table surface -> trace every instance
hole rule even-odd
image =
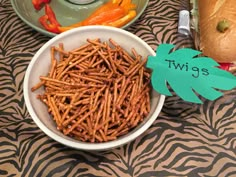
[[[155,122],[147,131],[134,141],[128,144],[110,151],[98,152],[87,152],[71,149],[56,142],[44,134],[36,125],[28,114],[23,97],[23,78],[28,64],[35,53],[49,38],[33,30],[20,20],[13,10],[9,0],[0,0],[0,176],[21,176],[25,177],[32,176],[44,177],[73,176],[93,177],[98,176],[127,177],[132,176],[145,177],[156,176],[160,177],[169,176],[188,176],[193,177],[204,176],[236,176],[236,89],[224,92],[224,96],[214,101],[204,100],[204,104],[200,105],[184,102],[176,96],[166,98],[163,110]],[[131,26],[127,30],[142,38],[154,49],[161,43],[171,43],[181,46],[192,46],[191,39],[181,39],[177,32],[178,14],[180,9],[187,7],[181,0],[150,0],[144,14]]]

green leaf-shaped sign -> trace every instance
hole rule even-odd
[[[203,103],[196,94],[197,93],[210,100],[214,100],[218,98],[224,94],[218,90],[230,90],[236,87],[236,77],[231,73],[218,68],[219,64],[211,58],[205,57],[197,57],[201,52],[188,48],[184,48],[176,50],[171,52],[175,46],[171,44],[160,44],[156,52],[156,56],[148,56],[147,67],[153,69],[151,81],[153,88],[158,92],[165,95],[170,96],[172,95],[168,88],[168,84],[175,92],[181,98],[186,101],[197,103]]]

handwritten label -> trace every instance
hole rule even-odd
[[[197,93],[210,100],[214,100],[218,98],[224,94],[216,89],[226,90],[230,90],[236,87],[236,77],[232,74],[226,71],[222,70],[218,68],[219,64],[211,58],[205,57],[196,57],[202,52],[188,48],[184,48],[171,52],[175,46],[171,44],[161,44],[158,48],[156,52],[156,56],[148,56],[147,67],[152,69],[152,73],[151,80],[153,88],[158,92],[165,95],[170,96],[172,95],[168,89],[168,85],[172,88],[179,97],[186,101],[197,103],[203,103],[196,94]]]
[[[168,67],[169,69],[173,69],[183,71],[194,73],[191,75],[195,78],[198,78],[200,74],[206,76],[210,75],[209,74],[209,73],[208,69],[204,68],[200,68],[202,69],[198,68],[200,67],[194,66],[190,68],[189,65],[189,63],[182,64],[178,63],[174,60],[167,60],[167,59],[164,61],[168,62]]]

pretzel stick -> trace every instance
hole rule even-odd
[[[63,55],[59,57],[62,58],[64,57],[62,56],[69,56],[69,52],[68,52],[64,50],[62,50],[64,49],[60,47],[60,45],[59,43],[59,47],[54,47],[55,51],[57,51],[61,54],[59,55]],[[61,45],[62,45],[62,44],[61,43]]]
[[[130,64],[128,65],[131,65],[135,63],[135,61],[131,58],[133,57],[131,57],[125,52],[123,52],[123,57],[125,60],[126,61]]]
[[[125,68],[123,67],[125,66],[121,66],[117,60],[116,62],[114,62],[115,65],[117,69],[118,70],[122,73],[126,73],[127,72]]]
[[[93,106],[93,109],[97,104],[99,97],[105,88],[105,86],[103,87],[99,90],[98,91],[95,96]]]
[[[116,139],[118,138],[115,136],[106,136],[107,141],[117,140]]]
[[[86,98],[82,99],[74,103],[75,106],[83,104],[89,104],[90,102],[90,98]]]
[[[133,120],[131,124],[131,126],[132,128],[137,126],[140,121],[142,121],[142,119],[141,115],[137,114],[135,118]]]
[[[83,107],[80,111],[75,112],[77,113],[72,116],[67,118],[62,124],[64,127],[68,126],[71,122],[75,121],[78,117],[78,115],[83,115],[87,110],[88,112],[88,107],[87,106]]]
[[[106,107],[107,105],[106,114],[106,119],[108,119],[110,120],[111,108],[110,110],[111,106],[111,95],[109,91],[108,92],[107,104]],[[104,133],[107,134],[108,127],[109,121],[107,120],[104,128]]]
[[[96,130],[95,128],[96,131],[100,129],[105,129],[104,125],[105,126],[108,122],[109,123],[110,120],[111,122],[111,118],[106,118],[108,119],[103,120],[101,124],[97,125]],[[102,116],[102,118],[103,118],[103,117]]]
[[[88,75],[87,77],[91,79],[98,80],[100,80],[100,82],[105,82],[103,81],[108,82],[112,82],[112,79],[110,79],[113,74],[112,72],[111,74],[106,77],[98,76],[92,76]]]
[[[134,56],[135,59],[140,59],[140,57],[136,50],[133,48],[132,47],[131,51]]]
[[[102,138],[104,139],[102,140],[106,142],[107,140],[107,138],[105,134],[102,129],[99,129],[99,133],[100,133]]]
[[[117,134],[117,136],[121,136],[128,133],[129,129],[130,128],[126,128],[122,130]]]
[[[119,96],[118,96],[116,104],[120,103],[122,98],[125,93],[126,90],[129,85],[130,79],[129,78],[125,79],[125,76],[122,81],[120,92]],[[118,108],[120,107],[118,106],[117,106]]]
[[[102,119],[102,113],[104,109],[105,105],[105,100],[102,100],[101,105],[100,105],[98,113],[96,117],[95,118],[95,123],[93,129],[93,137],[95,138],[96,131],[99,129],[98,126],[98,124],[100,120],[101,117]]]
[[[92,77],[86,77],[79,75],[75,75],[77,74],[70,73],[70,75],[81,79],[93,82],[103,84],[103,82],[99,80],[91,78]]]
[[[143,85],[143,74],[144,70],[142,67],[139,71],[139,79],[138,90],[140,91]]]
[[[142,109],[142,106],[143,100],[139,100],[141,101],[139,103],[135,105],[136,106],[132,108],[132,111],[134,111],[134,113],[132,117],[130,117],[129,122],[131,127],[134,127],[134,123],[137,118],[138,120],[137,116],[142,116],[143,115],[140,110],[141,109]],[[140,111],[140,114],[139,112]]]
[[[103,139],[99,136],[96,134],[95,137],[98,141],[99,142],[103,142]]]
[[[55,56],[55,47],[51,47],[50,50],[50,54],[51,62],[52,64],[55,59],[56,61]]]
[[[144,65],[147,61],[148,58],[146,57],[141,63],[136,65],[125,74],[129,76],[130,76],[130,77],[134,75],[135,73],[136,75],[136,73],[140,68],[144,66]]]
[[[88,74],[90,76],[94,76],[101,77],[99,76],[103,77],[106,77],[110,74],[106,73],[102,73],[90,71]]]
[[[108,70],[109,68],[112,72],[113,69],[108,59],[107,60],[108,57],[104,55],[101,51],[98,51],[98,53],[101,57],[106,63],[108,66]]]
[[[106,115],[107,117],[107,103],[108,105],[107,99],[108,101],[109,88],[106,88],[104,96],[104,100],[106,100],[104,104],[104,107],[103,111],[102,120],[103,123],[106,122],[107,118]],[[104,126],[104,124],[101,125]]]
[[[120,108],[124,101],[127,96],[131,90],[132,88],[132,84],[129,84],[128,88],[125,89],[123,93],[122,93],[118,99],[117,103],[116,103],[118,108]]]
[[[148,91],[146,94],[146,105],[145,103],[146,107],[146,111],[147,110],[146,114],[148,114],[151,110],[151,105],[150,100],[151,102],[150,94]]]
[[[32,93],[33,92],[38,89],[45,84],[45,81],[41,81],[39,82],[31,88]]]
[[[54,78],[55,77],[55,73],[57,62],[57,60],[52,60],[51,69],[50,67],[49,76],[50,78]]]
[[[50,93],[44,93],[47,95],[55,95],[59,96],[70,97],[74,95],[73,93],[58,93],[54,94],[56,93],[52,93],[48,92]]]
[[[98,61],[94,63],[91,67],[95,68],[97,66],[103,62],[103,60],[98,60]]]
[[[62,121],[60,113],[60,111],[59,111],[55,101],[56,100],[52,98],[54,97],[48,97],[51,98],[51,102],[53,109],[54,107],[54,111],[56,115],[57,116],[55,116],[57,124],[59,129],[63,128],[61,127],[62,123],[61,121]]]
[[[77,60],[73,63],[71,63],[71,65],[67,68],[69,69],[75,66],[80,63],[81,63],[87,59],[92,56],[97,52],[98,52],[99,49],[95,49],[88,54],[84,56],[78,60],[76,59]]]
[[[98,58],[98,56],[96,55],[94,56],[93,56],[89,63],[89,67],[91,67]]]
[[[82,117],[74,124],[64,132],[65,134],[66,135],[67,135],[72,131],[84,120],[92,113],[97,109],[93,109],[91,110]]]
[[[63,51],[64,51],[64,47],[63,43],[59,43],[59,49]],[[61,51],[59,57],[60,58],[59,61],[63,61],[64,57],[64,55]],[[69,55],[68,53],[67,55]]]
[[[85,49],[87,50],[89,47],[90,46],[92,45],[89,43],[87,43],[83,45],[78,48],[77,48],[69,52],[71,53],[78,52]],[[94,41],[98,41],[100,39],[94,39]]]
[[[112,71],[116,74],[117,74],[117,70],[116,67],[115,62],[111,53],[111,51],[112,50],[108,49],[108,54],[109,60],[111,64]]]
[[[63,115],[62,116],[61,120],[62,118],[62,121],[64,121],[69,112],[73,106],[73,105],[77,98],[79,94],[80,93],[76,93],[76,94],[72,96],[70,104],[67,108]]]
[[[40,79],[43,80],[57,83],[64,85],[71,85],[71,83],[66,82],[58,80],[58,79],[49,78],[49,77],[40,76]]]
[[[47,97],[48,103],[48,105],[51,110],[54,117],[54,121],[55,120],[57,124],[59,129],[60,129],[61,122],[60,121],[60,116],[59,112],[56,107],[55,104],[55,102],[53,102],[53,98],[49,96]]]
[[[100,39],[96,40],[87,39],[88,42],[95,45],[95,46],[99,46],[101,48],[105,48],[106,46],[102,43],[101,43]]]
[[[115,115],[116,109],[117,95],[117,89],[118,91],[117,84],[118,86],[117,81],[116,79],[115,81],[113,91],[114,99],[113,97],[112,110],[111,116],[112,118],[112,122],[115,122]]]

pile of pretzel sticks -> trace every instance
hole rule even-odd
[[[51,63],[50,70],[47,76],[40,76],[40,82],[32,88],[32,92],[44,85],[44,93],[37,97],[48,106],[48,110],[55,121],[58,129],[65,134],[81,141],[90,142],[104,142],[114,140],[120,136],[126,134],[144,120],[150,111],[150,71],[145,66],[148,57],[143,58],[132,48],[130,54],[124,49],[111,39],[103,42],[99,39],[87,39],[87,43],[76,49],[67,52],[61,42],[58,46],[51,46]]]

